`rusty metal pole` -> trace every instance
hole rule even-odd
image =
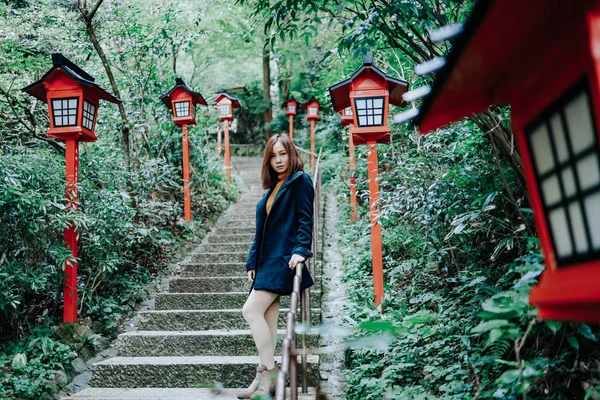
[[[370,223],[371,227],[372,257],[373,281],[375,295],[374,300],[376,307],[380,305],[384,296],[382,257],[382,241],[379,207],[380,191],[379,193],[378,172],[377,147],[375,142],[368,142],[368,173],[370,201]]]
[[[311,143],[310,147],[311,155],[311,170],[315,170],[315,124],[316,120],[312,119],[310,121],[310,131]]]
[[[67,259],[65,263],[63,287],[64,303],[63,322],[77,323],[77,304],[78,294],[77,273],[78,265],[77,261],[78,253],[78,235],[75,226],[71,220],[68,227],[64,229],[64,234],[65,244],[71,251],[72,255],[72,259]],[[78,142],[75,140],[66,140],[66,207],[75,211],[78,209],[78,190],[77,186],[78,176]]]
[[[184,218],[187,222],[192,220],[191,213],[191,196],[190,183],[191,185],[190,170],[189,143],[188,129],[187,125],[182,125],[182,131],[183,173],[183,180],[184,202]]]
[[[348,127],[349,131],[349,147],[350,169],[350,198],[351,220],[356,222],[357,218],[357,200],[356,177],[356,167],[355,148],[352,133],[353,129],[353,125],[351,123]]]
[[[229,122],[228,120],[224,120],[224,130],[225,152],[225,165],[227,177],[227,183],[231,183],[232,181],[231,177],[230,154],[230,143],[229,126]]]

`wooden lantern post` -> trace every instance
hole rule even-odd
[[[342,126],[348,126],[349,158],[350,182],[350,201],[351,221],[355,222],[357,219],[357,201],[356,178],[356,168],[355,149],[352,132],[353,132],[353,126],[352,107],[348,107],[341,111],[342,116],[341,121]]]
[[[519,153],[522,158],[528,193],[540,239],[546,267],[538,285],[531,290],[529,302],[538,307],[538,316],[545,319],[595,323],[600,323],[600,135],[598,128],[600,114],[600,0],[594,0],[571,3],[536,0],[521,2],[514,0],[478,1],[446,63],[437,60],[418,68],[430,72],[432,63],[441,66],[433,89],[424,88],[421,93],[432,92],[425,99],[417,120],[420,130],[424,133],[488,108],[491,104],[511,104],[511,120]],[[438,40],[449,39],[448,32],[463,30],[446,28],[431,35]],[[400,122],[407,118],[400,114],[394,118]]]
[[[214,102],[218,109],[219,117],[224,124],[225,160],[225,166],[227,177],[227,182],[232,183],[231,174],[230,138],[229,127],[229,123],[233,121],[233,110],[241,106],[239,100],[231,96],[224,91],[218,95]]]
[[[294,128],[294,118],[297,113],[298,102],[292,97],[287,101],[283,103],[282,107],[286,109],[286,115],[288,116],[289,124],[289,136],[291,140],[293,140]]]
[[[318,101],[313,96],[309,101],[305,103],[302,107],[306,112],[306,117],[310,124],[310,134],[311,142],[310,146],[311,156],[311,169],[314,170],[315,168],[315,126],[316,122],[319,118],[319,114],[320,106]]]
[[[189,144],[188,125],[196,125],[196,108],[198,104],[206,106],[207,104],[201,94],[192,90],[186,86],[182,79],[176,77],[176,85],[166,94],[161,96],[161,100],[173,113],[173,122],[181,127],[182,131],[182,159],[183,181],[184,203],[184,218],[187,222],[192,220],[191,211],[191,190],[190,186],[191,182],[190,169]]]
[[[363,66],[348,79],[329,88],[334,110],[340,112],[348,107],[352,107],[353,124],[352,137],[355,145],[367,144],[368,148],[368,171],[370,202],[370,217],[372,248],[372,260],[374,292],[374,301],[377,306],[381,304],[384,294],[382,255],[382,244],[379,205],[380,196],[378,178],[377,143],[390,144],[390,130],[387,122],[389,104],[401,106],[405,104],[401,95],[406,92],[408,86],[407,82],[389,77],[372,64],[372,54],[368,53],[363,58]]]
[[[79,161],[78,148],[79,142],[93,142],[98,139],[94,132],[100,99],[115,103],[121,102],[94,82],[94,78],[59,53],[52,54],[53,67],[39,80],[24,88],[23,91],[48,104],[50,119],[50,129],[46,132],[49,136],[66,142],[66,202],[67,208],[76,211],[78,207],[78,167]],[[68,227],[64,231],[64,238],[66,246],[71,250],[72,256],[65,264],[63,287],[64,305],[63,322],[77,323],[78,281],[77,277],[78,261],[78,233],[73,222],[70,222]]]

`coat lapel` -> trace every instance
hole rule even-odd
[[[288,190],[290,184],[296,179],[304,173],[302,171],[298,171],[287,180],[283,184],[276,195],[274,200],[271,206],[271,211],[272,211],[277,201],[282,195],[282,194]],[[270,189],[270,190],[266,197],[268,200],[268,198],[271,194],[273,189]]]

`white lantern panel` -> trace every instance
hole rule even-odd
[[[559,183],[558,178],[554,175],[553,175],[543,181],[541,187],[542,185],[542,190],[544,198],[544,202],[547,207],[554,205],[561,201],[562,196],[561,195]]]
[[[347,116],[352,116],[352,108],[350,107],[348,107],[344,109],[344,115]]]
[[[358,117],[358,123],[359,127],[378,126],[382,126],[384,122],[383,117],[384,110],[383,110],[385,102],[383,97],[374,98],[355,99],[356,112]]]
[[[373,107],[376,109],[383,109],[384,104],[384,100],[380,98],[373,100]]]
[[[554,143],[559,163],[565,163],[568,159],[568,150],[564,131],[562,122],[559,114],[555,114],[551,117],[550,122]]]
[[[374,124],[377,125],[382,125],[382,116],[378,115],[376,116],[374,116]]]
[[[582,92],[574,99],[565,106],[564,110],[571,142],[571,144],[574,155],[578,154],[585,150],[594,144],[594,137],[595,133],[591,117],[591,111],[589,105],[589,99],[586,92]]]
[[[595,250],[600,250],[600,192],[596,192],[595,194],[588,196],[584,199],[584,205],[586,217],[588,221],[588,224],[590,231],[592,246]]]
[[[366,108],[366,100],[356,100],[356,105],[357,109],[361,109],[361,110]]]
[[[575,201],[569,204],[568,208],[572,231],[574,236],[575,242],[576,252],[582,254],[580,253],[585,253],[589,250],[585,230],[584,222],[580,205],[579,201]]]
[[[85,100],[84,101],[83,114],[82,125],[86,128],[91,131],[93,130],[95,114],[96,112],[96,106],[92,104]]]
[[[367,117],[363,116],[359,116],[361,117],[358,117],[358,120],[359,126],[366,126],[367,124]]]
[[[222,116],[226,116],[230,115],[230,106],[226,104],[224,105],[220,105],[219,108],[219,115]]]
[[[52,105],[52,113],[55,127],[70,126],[77,126],[78,98],[66,98],[64,99],[53,99],[51,103]]]
[[[577,172],[579,179],[581,190],[584,190],[595,186],[600,184],[600,171],[598,161],[598,155],[595,153],[584,158],[577,163]]]
[[[190,116],[190,102],[188,101],[184,101],[180,102],[176,102],[174,103],[175,107],[175,111],[176,117],[186,117]]]
[[[568,167],[563,170],[561,174],[564,192],[565,192],[565,196],[569,197],[575,195],[576,193],[575,178],[573,173],[573,169],[570,167]]]
[[[318,113],[318,111],[316,107],[309,107],[309,115],[312,116],[316,116]]]
[[[533,154],[536,166],[540,175],[550,171],[554,166],[554,164],[551,147],[549,139],[548,131],[545,124],[541,124],[531,135],[531,150]]]
[[[293,113],[297,112],[296,111],[296,106],[292,105],[288,106],[288,112]]]
[[[573,253],[568,228],[566,215],[564,210],[562,207],[554,210],[549,213],[550,228],[554,239],[555,249],[557,253],[560,257],[570,257]]]

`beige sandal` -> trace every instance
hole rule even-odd
[[[256,375],[254,379],[248,388],[243,392],[237,395],[238,400],[239,399],[250,399],[253,394],[255,393],[259,386],[259,384],[261,380],[261,374],[263,371],[267,371],[266,367],[263,365],[258,365],[256,371]]]

